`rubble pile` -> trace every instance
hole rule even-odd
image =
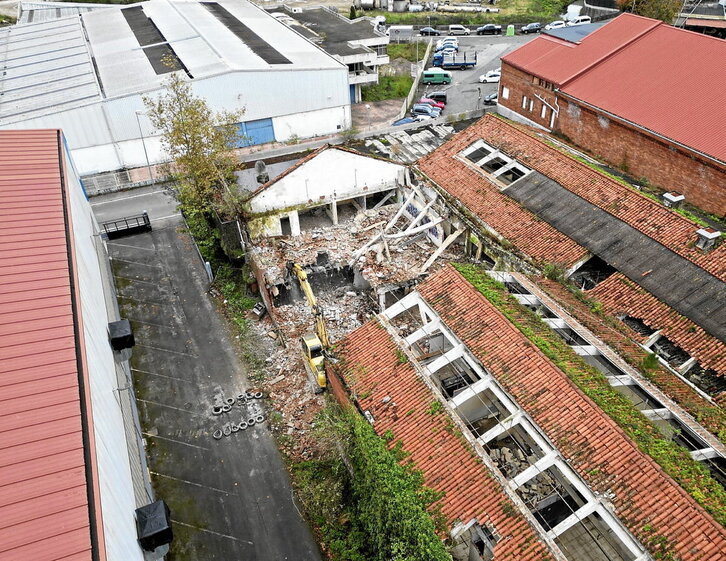
[[[511,479],[535,463],[538,459],[533,455],[527,455],[518,447],[511,447],[503,446],[499,448],[494,448],[489,451],[489,456],[507,479]],[[518,487],[518,492],[523,501],[534,505],[556,493],[565,496],[565,491],[555,478],[545,471]]]

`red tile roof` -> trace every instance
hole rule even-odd
[[[726,80],[723,63],[726,58],[726,41],[713,37],[673,27],[658,21],[624,13],[584,38],[579,44],[568,44],[542,36],[503,57],[503,61],[558,85],[563,93],[726,163],[726,113],[723,109]]]
[[[612,498],[617,514],[636,536],[642,537],[643,527],[652,523],[673,549],[673,554],[683,561],[715,559],[726,550],[726,530],[707,513],[649,457],[642,453],[614,422],[588,398],[478,291],[465,280],[452,266],[448,265],[419,286],[419,292],[445,323],[530,415],[565,456],[572,466],[596,492]]]
[[[487,115],[419,162],[420,168],[440,185],[457,198],[521,250],[537,259],[572,265],[585,254],[585,250],[570,239],[535,217],[501,192],[493,183],[453,157],[478,139],[482,139],[555,181],[563,187],[626,223],[709,272],[721,280],[726,280],[726,243],[705,254],[694,247],[699,226],[684,217],[575,159],[543,141],[535,132],[520,125],[516,125],[491,115]]]
[[[589,291],[589,295],[601,302],[609,315],[627,315],[640,319],[651,328],[662,331],[663,335],[681,347],[698,360],[702,367],[715,370],[719,375],[726,375],[726,344],[711,336],[693,322],[663,303],[622,275],[616,273]],[[641,341],[647,338],[641,337]]]
[[[74,333],[74,314],[62,183],[60,131],[51,130],[37,131],[0,131],[0,332],[0,517],[0,561],[20,560],[91,559],[91,528],[85,467],[77,348]]]
[[[560,283],[543,278],[530,278],[538,287],[542,289],[572,316],[635,368],[639,368],[642,361],[646,356],[647,352],[630,338],[635,333],[623,323],[609,317],[603,317],[593,312],[588,305],[576,297],[570,290]],[[710,403],[685,382],[661,365],[651,371],[648,378],[652,382],[682,407],[715,436],[726,431],[726,411]],[[715,396],[714,401],[719,402],[719,397],[726,398],[726,391],[720,396]]]
[[[520,132],[500,120],[490,116],[486,116],[460,133],[418,162],[418,168],[488,225],[493,228],[523,253],[542,263],[554,262],[569,267],[587,255],[587,251],[574,241],[534,215],[508,196],[502,193],[498,186],[474,168],[453,157],[482,137],[494,146],[501,146],[508,139],[502,135],[509,129],[516,140]]]
[[[371,411],[375,418],[374,428],[380,436],[390,429],[395,440],[399,440],[415,467],[422,471],[427,486],[444,493],[441,503],[442,511],[451,525],[458,520],[466,523],[473,518],[493,526],[501,538],[495,549],[495,560],[526,561],[552,559],[548,549],[521,515],[513,515],[515,509],[500,485],[471,449],[451,431],[446,415],[431,415],[430,408],[434,397],[428,387],[418,377],[411,363],[401,363],[397,354],[397,347],[387,331],[376,321],[371,321],[349,335],[339,344],[337,353],[343,360],[339,370],[349,387],[359,396],[359,402],[362,409]],[[383,397],[391,397],[391,402],[383,404]]]

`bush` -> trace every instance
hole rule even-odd
[[[391,76],[379,76],[379,83],[374,85],[367,86],[362,88],[362,101],[367,102],[372,102],[390,99],[397,99],[406,98],[410,90],[413,83],[413,78],[407,75]]]

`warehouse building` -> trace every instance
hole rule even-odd
[[[349,68],[255,5],[244,0],[209,2],[182,0],[154,0],[119,9],[102,9],[46,21],[13,26],[0,31],[0,43],[6,44],[0,87],[0,129],[63,128],[80,175],[140,166],[165,160],[159,139],[144,112],[143,96],[155,97],[163,88],[166,77],[176,71],[191,82],[194,93],[205,98],[212,110],[245,111],[239,125],[244,144],[256,144],[335,133],[350,127]]]
[[[0,315],[3,319],[0,338],[0,559],[45,561],[55,559],[149,561],[162,557],[171,535],[144,546],[157,551],[145,553],[140,544],[137,521],[143,529],[143,516],[153,499],[127,362],[133,338],[125,321],[119,321],[108,258],[96,223],[60,131],[56,130],[0,131],[0,256],[3,266],[0,276]]]

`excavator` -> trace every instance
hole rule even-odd
[[[297,278],[301,288],[312,310],[315,323],[315,333],[304,334],[301,339],[303,354],[311,372],[317,382],[320,393],[327,387],[324,364],[326,357],[326,352],[329,346],[329,342],[322,309],[319,305],[308,280],[307,275],[302,266],[296,263],[288,263],[288,268]]]

